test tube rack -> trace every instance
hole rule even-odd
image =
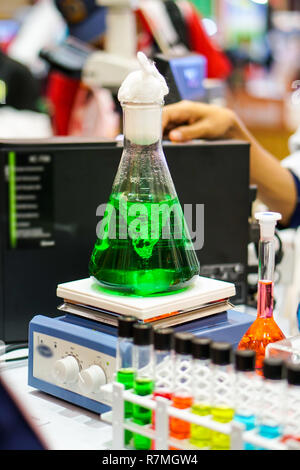
[[[244,425],[234,420],[227,423],[220,423],[215,421],[209,416],[202,417],[195,414],[186,409],[184,410],[178,409],[172,406],[169,400],[158,396],[154,401],[151,396],[140,396],[135,394],[129,390],[125,390],[123,384],[117,382],[113,382],[102,387],[101,391],[106,403],[112,407],[112,410],[101,415],[102,420],[112,425],[112,450],[123,450],[127,449],[124,443],[124,429],[155,440],[155,450],[167,450],[172,447],[182,450],[209,450],[206,448],[200,449],[194,446],[187,440],[177,440],[169,436],[169,419],[172,417],[188,422],[193,423],[230,436],[231,450],[243,450],[246,443],[251,444],[257,448],[269,450],[300,450],[299,444],[294,441],[288,441],[284,444],[278,439],[268,439],[258,435],[255,430],[245,431]],[[130,419],[124,419],[124,401],[133,403],[155,411],[155,429],[151,429],[151,425],[147,425],[141,426],[132,422]]]

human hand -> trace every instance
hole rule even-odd
[[[174,142],[184,142],[193,139],[235,139],[247,141],[250,145],[250,183],[258,186],[258,197],[270,210],[282,213],[282,225],[288,225],[297,203],[297,192],[292,173],[281,165],[279,160],[264,149],[232,110],[212,105],[187,101],[182,101],[164,107],[162,123],[164,135]]]
[[[164,135],[174,142],[182,142],[194,139],[217,139],[244,138],[244,133],[242,129],[242,125],[239,121],[235,113],[230,109],[208,104],[189,101],[181,101],[177,103],[165,106],[163,110],[162,124]]]

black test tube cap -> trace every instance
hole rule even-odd
[[[177,354],[190,355],[191,353],[191,345],[192,339],[195,337],[191,334],[182,332],[183,333],[175,333],[174,338],[174,347],[175,351]]]
[[[236,350],[234,354],[235,358],[235,369],[236,371],[245,372],[250,372],[255,371],[255,363],[256,355],[255,351],[251,350]]]
[[[284,378],[283,375],[284,370],[283,368],[284,364],[282,359],[273,357],[269,357],[264,359],[263,368],[263,375],[265,379],[276,380],[280,380]]]
[[[213,364],[220,365],[227,365],[231,363],[232,361],[232,345],[229,343],[219,341],[221,342],[213,342],[211,346],[211,359]]]
[[[192,347],[191,345],[192,351],[192,355],[194,359],[196,359],[205,360],[210,359],[210,349],[212,341],[210,338],[204,337],[194,337],[192,341]]]
[[[137,323],[133,325],[133,341],[135,345],[140,346],[145,346],[150,345],[152,344],[153,336],[153,329],[151,325],[147,323]]]
[[[130,316],[123,316],[118,318],[118,336],[124,338],[132,338],[133,336],[133,326],[137,321],[136,317]]]
[[[173,347],[173,338],[174,330],[171,328],[161,328],[154,330],[154,346],[155,350],[168,351],[172,349]]]
[[[286,366],[287,380],[288,384],[293,385],[299,386],[300,384],[300,364],[298,363],[287,362]]]

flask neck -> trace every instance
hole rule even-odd
[[[273,318],[273,288],[274,286],[273,281],[263,280],[259,280],[258,284],[258,288],[257,311],[257,318]]]
[[[273,281],[274,279],[275,252],[274,239],[267,240],[261,239],[259,242],[259,263],[258,272],[259,280],[264,280]]]
[[[159,147],[161,146],[162,132],[162,106],[158,104],[133,104],[127,103],[122,105],[123,107],[123,122],[124,144],[125,146],[136,145],[155,145]]]
[[[260,240],[259,245],[259,253],[258,290],[257,313],[258,318],[269,318],[273,317],[274,277],[274,266],[275,258],[274,239],[268,240]]]

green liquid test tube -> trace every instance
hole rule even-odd
[[[133,341],[133,326],[137,320],[133,317],[129,316],[119,317],[118,324],[118,335],[116,361],[117,365],[116,380],[124,385],[125,390],[133,389],[135,375],[135,371],[132,365]],[[124,419],[130,419],[132,416],[132,403],[125,401],[124,404]],[[125,429],[124,436],[124,442],[126,446],[129,445],[133,435],[131,431]]]
[[[152,419],[152,410],[141,406],[134,403],[133,408],[133,422],[140,425],[146,425],[151,423]],[[154,387],[154,381],[149,378],[140,378],[134,381],[134,392],[138,395],[142,396],[151,395],[153,391]],[[136,433],[134,435],[134,445],[135,449],[142,449],[147,450],[151,449],[151,439]]]
[[[133,326],[133,340],[134,344],[133,349],[133,364],[136,371],[136,374],[134,382],[134,393],[140,396],[152,395],[154,388],[152,360],[152,326],[148,324],[138,323]],[[141,426],[150,425],[152,421],[152,410],[137,404],[133,404],[133,422]],[[152,441],[151,439],[138,433],[134,433],[133,440],[133,445],[136,450],[147,450],[151,449]]]
[[[125,390],[133,389],[134,383],[134,370],[132,369],[120,369],[117,373],[117,380],[118,382],[123,384],[125,388]],[[128,418],[132,416],[132,403],[128,402],[125,401],[125,418]]]

